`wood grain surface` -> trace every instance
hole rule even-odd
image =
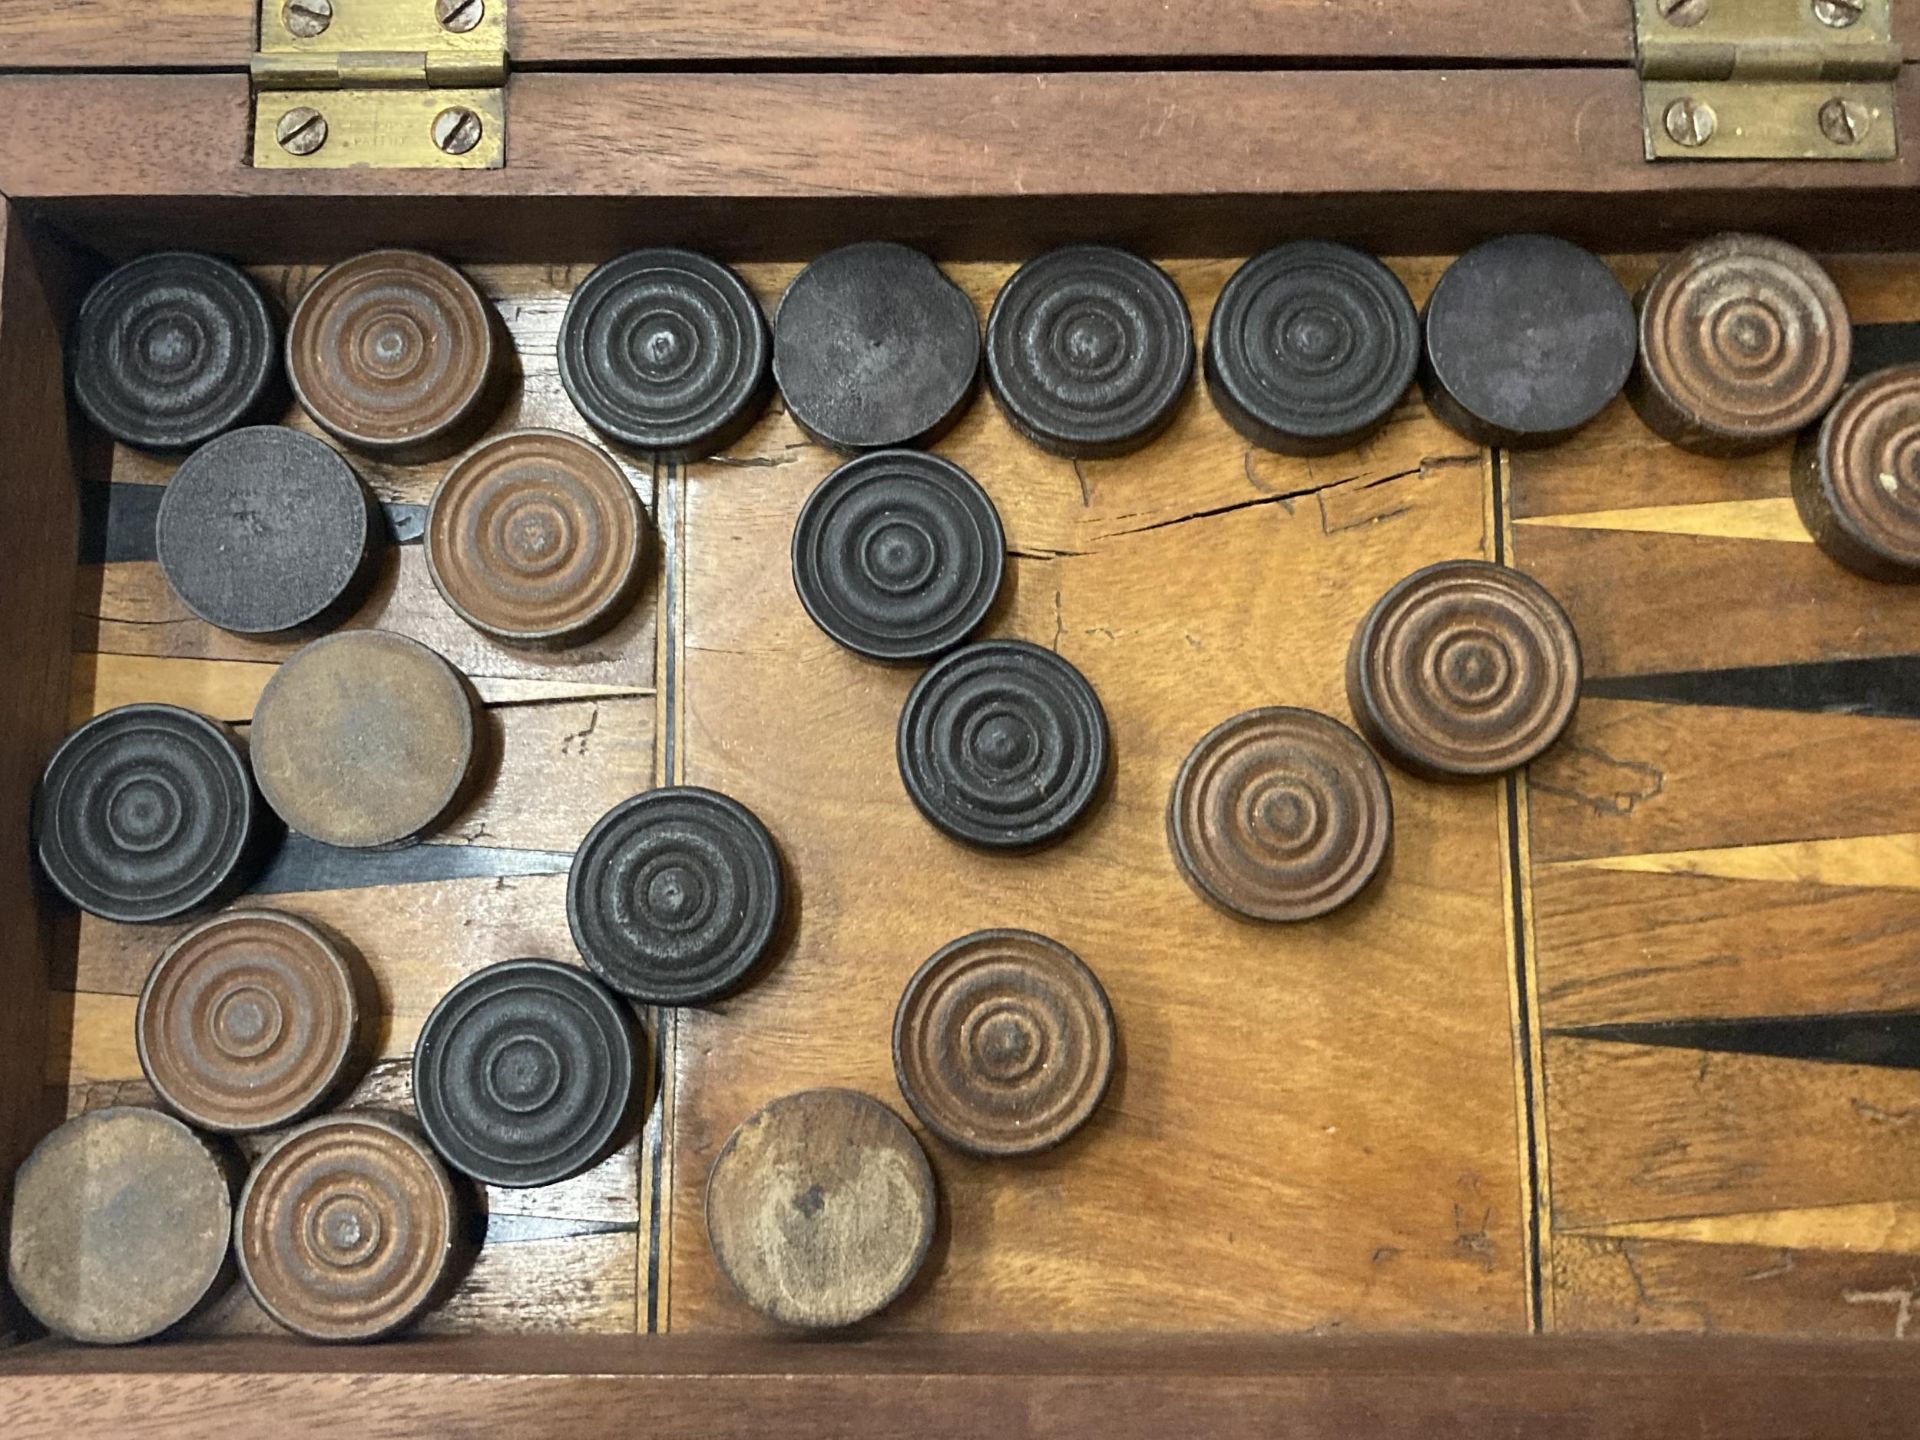
[[[573,845],[607,805],[659,779],[715,785],[751,804],[777,835],[796,880],[796,917],[760,983],[714,1008],[648,1017],[663,1060],[646,1132],[585,1178],[549,1190],[489,1195],[491,1244],[432,1329],[462,1335],[530,1331],[768,1333],[713,1267],[701,1207],[711,1158],[739,1120],[777,1094],[828,1083],[861,1088],[908,1116],[892,1080],[888,1028],[905,979],[939,944],[984,925],[1027,925],[1067,943],[1101,975],[1119,1019],[1121,1062],[1103,1111],[1058,1153],[1016,1163],[968,1159],[926,1136],[944,1216],[923,1278],[865,1332],[1725,1329],[1777,1334],[1906,1335],[1920,1238],[1909,1130],[1920,1109],[1920,997],[1908,962],[1920,853],[1909,775],[1920,740],[1906,589],[1865,586],[1753,511],[1784,496],[1784,452],[1728,463],[1679,456],[1618,405],[1581,441],[1544,454],[1487,456],[1447,433],[1412,395],[1362,449],[1309,463],[1250,451],[1195,389],[1167,436],[1133,458],[1074,465],[1019,442],[985,395],[939,448],[983,483],[1007,524],[1010,579],[987,630],[1051,646],[1086,672],[1108,706],[1118,759],[1113,786],[1084,831],[1034,858],[983,857],[940,838],[908,804],[893,765],[894,722],[913,674],[859,662],[817,632],[792,594],[787,552],[794,513],[836,462],[775,409],[726,456],[635,476],[657,526],[656,574],[633,621],[582,664],[479,644],[408,571],[418,546],[397,546],[381,589],[356,621],[415,633],[474,672],[500,759],[486,789],[429,845],[348,860],[292,845],[260,898],[333,926],[365,951],[382,990],[381,1060],[359,1100],[408,1104],[405,1059],[424,1013],[459,975],[516,954],[570,958],[563,876]],[[1213,913],[1182,884],[1164,847],[1165,790],[1191,743],[1219,718],[1259,703],[1305,703],[1347,719],[1340,661],[1357,620],[1391,581],[1431,559],[1505,555],[1559,591],[1592,649],[1588,691],[1573,732],[1518,785],[1433,786],[1391,773],[1400,833],[1385,885],[1347,912],[1309,926],[1266,930]],[[141,501],[172,467],[126,451],[85,452],[88,562],[52,670],[72,720],[135,698],[174,699],[241,722],[286,646],[233,641],[176,612],[138,540]],[[23,1072],[65,1111],[147,1099],[130,1042],[133,996],[175,927],[67,926]],[[551,337],[578,267],[478,266],[475,273],[517,332],[523,376],[507,415],[587,434],[554,382]],[[1856,317],[1878,327],[1920,320],[1920,261],[1873,258],[1835,265]],[[1233,261],[1170,261],[1200,330]],[[434,469],[368,468],[398,523],[431,492]],[[261,1332],[265,1319],[237,1295],[199,1324],[209,1334]],[[951,265],[983,314],[1011,265]],[[769,307],[798,267],[770,262],[745,271]],[[1445,261],[1394,262],[1420,299]],[[315,272],[278,266],[259,273],[291,297]]]
[[[509,0],[509,49],[516,67],[529,70],[569,64],[786,64],[961,67],[989,60],[1039,66],[1051,61],[1152,60],[1181,65],[1228,58],[1244,64],[1281,65],[1302,61],[1631,63],[1631,11],[1600,0],[1564,0],[1520,8],[1490,26],[1483,7],[1463,0],[1374,0],[1335,7],[1308,0],[1206,0],[1171,7],[1152,0],[1093,0],[1070,8],[1014,5],[999,0],[818,0],[801,11],[766,0],[639,0]],[[0,53],[9,69],[244,69],[254,46],[256,0],[151,0],[133,15],[120,0],[70,0],[53,7],[35,0],[0,0]],[[1920,45],[1896,5],[1896,37]]]
[[[366,956],[381,998],[376,1071],[346,1103],[410,1106],[407,1060],[424,1017],[454,981],[484,965],[515,957],[575,958],[565,916],[565,872],[575,846],[606,809],[651,783],[654,767],[657,574],[625,622],[587,646],[548,654],[511,649],[479,635],[451,612],[428,581],[420,545],[392,545],[373,594],[347,625],[392,630],[423,641],[469,673],[485,703],[486,765],[475,796],[421,847],[361,855],[293,841],[262,883],[260,901],[329,925]],[[96,449],[81,477],[93,534],[80,542],[103,558],[82,567],[71,625],[70,722],[137,699],[190,705],[244,726],[268,677],[299,642],[231,636],[202,623],[179,605],[142,547],[142,493],[164,484],[177,462],[114,446]],[[429,1332],[632,1331],[641,1324],[648,1175],[637,1138],[583,1178],[537,1191],[490,1191],[486,1208],[491,1240],[452,1299],[425,1324]],[[134,1000],[154,959],[184,926],[126,927],[82,916],[53,971],[54,993],[32,1047],[51,1093],[71,1113],[112,1103],[148,1103],[131,1036]],[[473,277],[501,312],[516,347],[515,376],[496,430],[538,424],[594,439],[558,386],[554,338],[575,274],[560,265],[479,267]],[[397,466],[354,455],[349,457],[399,519],[428,500],[445,465]],[[269,1333],[275,1328],[242,1289],[194,1323],[207,1333]],[[286,310],[319,273],[317,267],[263,267],[255,276]],[[651,509],[652,467],[627,460],[626,471]],[[285,422],[313,434],[313,423],[294,406]]]
[[[1102,0],[1068,9],[1009,5],[1003,0],[830,0],[799,11],[758,0],[703,0],[693,5],[658,0],[509,0],[509,53],[522,69],[576,63],[854,63],[902,66],[1008,60],[1030,65],[1063,59],[1234,59],[1270,65],[1303,59],[1628,61],[1632,35],[1627,13],[1591,0],[1569,0],[1516,13],[1511,23],[1489,28],[1478,7],[1461,0],[1372,0],[1362,5],[1329,7],[1309,0],[1204,0],[1172,8],[1149,0]],[[152,0],[134,16],[117,0],[73,0],[51,7],[34,0],[0,0],[0,58],[17,68],[245,68],[253,47],[257,0]]]
[[[739,796],[773,828],[798,879],[798,925],[764,981],[722,1006],[680,1014],[670,1088],[669,1287],[662,1324],[675,1330],[743,1329],[757,1324],[713,1269],[700,1210],[707,1169],[732,1127],[767,1099],[807,1085],[848,1085],[900,1105],[889,1054],[890,1019],[909,975],[943,943],[984,926],[1034,928],[1069,946],[1099,974],[1116,1012],[1122,1058],[1095,1120],[1057,1152],[1015,1163],[974,1160],[929,1141],[946,1208],[941,1262],[917,1293],[874,1325],[953,1330],[1420,1327],[1518,1330],[1528,1325],[1525,1168],[1516,1122],[1499,787],[1441,787],[1395,776],[1398,840],[1386,884],[1327,921],[1278,930],[1229,920],[1194,897],[1167,854],[1163,815],[1174,772],[1196,739],[1222,718],[1258,704],[1301,704],[1349,719],[1341,659],[1361,614],[1396,579],[1425,562],[1490,553],[1483,458],[1410,401],[1365,450],[1309,463],[1253,454],[1195,390],[1164,439],[1129,459],[1074,464],[1026,446],[984,398],[939,448],[993,495],[1009,535],[1008,591],[985,633],[1045,644],[1080,667],[1103,698],[1117,755],[1111,793],[1068,841],[1031,858],[983,856],[940,837],[907,803],[893,760],[896,720],[913,672],[876,667],[840,650],[813,626],[793,594],[786,553],[796,510],[836,462],[777,411],[729,455],[668,476],[683,492],[684,621],[676,658],[675,773]],[[1197,262],[1171,267],[1201,325],[1232,265]],[[1010,266],[953,266],[983,313]],[[747,278],[772,301],[793,267],[753,267]],[[1438,267],[1416,261],[1402,272],[1422,296]]]
[[[9,560],[0,567],[0,609],[22,628],[10,643],[5,682],[0,689],[0,909],[8,918],[11,942],[0,949],[0,981],[9,997],[0,1014],[0,1175],[9,1176],[59,1115],[35,1080],[44,1063],[50,969],[70,937],[38,882],[29,851],[29,813],[40,770],[64,728],[63,673],[69,668],[68,625],[75,580],[68,559],[76,550],[79,515],[74,490],[74,439],[68,434],[59,338],[64,317],[76,301],[77,277],[59,250],[38,241],[9,202],[0,199],[0,395],[6,395],[11,419],[0,427],[0,527],[9,538]],[[15,1321],[11,1297],[0,1284],[0,1335]],[[0,1192],[0,1222],[4,1222],[11,1200],[11,1184]]]
[[[1833,206],[1844,198],[1850,247],[1901,246],[1920,215],[1920,65],[1901,78],[1902,160],[1866,165],[1647,165],[1637,77],[1626,67],[1267,71],[1094,70],[1059,73],[527,73],[512,80],[508,166],[492,171],[411,171],[256,169],[244,163],[250,100],[244,75],[0,75],[0,193],[33,199],[44,214],[117,254],[182,236],[258,261],[335,257],[404,235],[460,258],[597,258],[644,240],[696,244],[729,256],[794,257],[875,233],[930,245],[947,255],[1018,258],[1048,243],[1097,235],[1165,255],[1245,255],[1283,235],[1333,235],[1401,253],[1434,253],[1518,228],[1551,229],[1599,246],[1656,248],[1717,228],[1745,226],[1830,248]],[[166,145],[126,144],[166,115]]]
[[[1096,0],[1071,7],[1010,5],[1004,0],[827,0],[800,11],[765,0],[618,3],[614,0],[512,0],[512,50],[517,62],[534,66],[557,62],[723,62],[741,67],[770,61],[886,65],[963,64],[991,59],[1033,66],[1052,60],[1158,59],[1174,63],[1229,57],[1249,63],[1275,64],[1306,59],[1627,61],[1632,47],[1628,17],[1592,0],[1566,0],[1515,14],[1513,24],[1489,27],[1474,6],[1455,0],[1381,0],[1331,7],[1309,0],[1198,0],[1172,7],[1149,0]]]
[[[66,0],[50,7],[35,0],[0,0],[0,67],[26,69],[198,68],[203,67],[244,68],[253,50],[258,13],[256,0],[164,0],[134,8],[116,0]]]
[[[1584,439],[1556,451],[1506,457],[1515,562],[1554,589],[1572,613],[1588,658],[1587,694],[1571,734],[1529,774],[1532,930],[1546,1113],[1540,1147],[1553,1198],[1542,1247],[1547,1306],[1560,1328],[1907,1335],[1915,1287],[1913,1120],[1920,1112],[1920,1015],[1910,941],[1920,869],[1911,751],[1920,746],[1920,713],[1910,675],[1920,591],[1857,583],[1785,523],[1789,447],[1734,462],[1704,462],[1651,442],[1626,407],[1616,405]],[[1920,273],[1911,260],[1850,260],[1833,265],[1866,343],[1893,358],[1920,348]]]
[[[365,1435],[536,1433],[559,1440],[587,1440],[641,1416],[654,1432],[743,1440],[775,1432],[792,1437],[946,1437],[1074,1435],[1153,1440],[1175,1430],[1239,1440],[1283,1434],[1316,1437],[1366,1435],[1398,1440],[1480,1440],[1488,1434],[1562,1440],[1603,1435],[1759,1440],[1881,1433],[1920,1400],[1920,1385],[1906,1351],[1889,1345],[1674,1338],[1657,1345],[1610,1338],[1567,1340],[1119,1337],[976,1337],[797,1345],[665,1336],[639,1346],[621,1338],[423,1339],[354,1350],[349,1370],[339,1349],[257,1340],[191,1343],[106,1353],[38,1343],[0,1357],[0,1394],[9,1404],[10,1433],[28,1440],[199,1434],[211,1412],[229,1424],[291,1437],[338,1435],[344,1415]]]

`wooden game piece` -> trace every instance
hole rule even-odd
[[[209,624],[241,634],[265,634],[315,626],[350,612],[376,574],[385,535],[372,494],[338,452],[309,436],[280,427],[256,426],[224,434],[193,451],[164,488],[155,524],[156,556],[170,586],[184,605]]]
[[[647,517],[631,482],[613,459],[596,447],[554,430],[527,430],[491,438],[462,458],[435,489],[426,520],[425,552],[432,581],[451,608],[476,629],[509,643],[556,648],[576,644],[606,630],[629,610],[643,582]]]
[[[1819,420],[1841,392],[1853,353],[1851,321],[1837,285],[1809,254],[1784,242],[1756,235],[1724,234],[1692,245],[1670,258],[1638,294],[1639,360],[1626,395],[1647,426],[1672,443],[1697,453],[1728,456],[1754,452],[1786,439]]]
[[[873,659],[892,662],[927,660],[959,645],[984,621],[998,594],[1003,576],[1005,535],[992,500],[971,476],[949,461],[922,452],[894,450],[865,455],[838,468],[817,487],[800,510],[792,540],[793,580],[799,599],[821,629],[844,647]]]
[[[587,965],[613,988],[642,1003],[671,1006],[706,1004],[739,989],[771,944],[781,923],[786,889],[781,857],[772,835],[749,809],[729,797],[696,787],[668,787],[645,792],[619,804],[596,824],[577,851],[568,877],[567,912],[573,938]]]
[[[1166,824],[1177,867],[1200,895],[1229,914],[1256,921],[1291,922],[1327,915],[1357,897],[1375,877],[1387,855],[1392,837],[1392,798],[1382,767],[1358,735],[1334,718],[1306,709],[1274,707],[1248,711],[1224,721],[1203,737],[1180,768],[1170,798]]]
[[[170,919],[229,899],[250,883],[278,840],[278,831],[254,787],[244,746],[230,728],[194,712],[167,705],[135,704],[108,711],[83,725],[64,740],[44,772],[34,803],[35,846],[41,865],[56,888],[77,906],[101,918],[139,924]]]
[[[819,442],[846,452],[930,444],[960,416],[974,392],[980,364],[980,328],[971,300],[926,255],[896,243],[864,242],[834,250],[808,264],[787,290],[774,320],[774,371],[792,419]]]
[[[813,1329],[840,1328],[870,1317],[894,1302],[912,1282],[925,1260],[935,1225],[936,1198],[932,1169],[911,1131],[890,1109],[862,1093],[822,1088],[777,1099],[744,1121],[726,1142],[712,1167],[706,1193],[706,1226],[716,1261],[745,1302],[781,1324]]]
[[[287,367],[297,398],[316,423],[349,447],[396,461],[425,461],[453,454],[478,435],[499,405],[509,347],[491,305],[457,268],[417,251],[388,249],[363,254],[331,267],[306,291],[294,313],[288,336]]]
[[[1563,441],[1597,416],[1623,389],[1638,350],[1632,301],[1607,266],[1594,255],[1564,240],[1544,235],[1511,235],[1483,243],[1454,260],[1435,287],[1426,305],[1422,388],[1433,413],[1457,432],[1480,445],[1530,449]]]
[[[81,1115],[49,1133],[25,1160],[14,1181],[7,1275],[13,1292],[46,1328],[69,1339],[98,1344],[126,1344],[158,1335],[199,1309],[229,1277],[228,1257],[232,1225],[232,1180],[228,1159],[179,1120],[154,1110],[109,1107]]]
[[[1420,354],[1420,317],[1402,281],[1374,257],[1345,245],[1319,241],[1299,241],[1272,248],[1245,263],[1224,286],[1212,313],[1204,351],[1208,390],[1217,409],[1241,435],[1260,448],[1296,456],[1325,455],[1356,446],[1382,427],[1414,381]]]
[[[154,966],[140,995],[134,1028],[141,1067],[162,1103],[199,1128],[226,1134],[276,1129],[313,1113],[358,1077],[367,1063],[374,1006],[371,981],[356,955],[302,919],[270,910],[230,910],[202,924],[175,941]]]
[[[599,266],[576,289],[568,305],[558,341],[559,376],[569,396],[587,422],[608,438],[667,461],[691,461],[724,450],[751,429],[772,393],[772,333],[755,297],[736,273],[714,260],[686,250],[662,248],[635,251]]]
[[[234,1247],[242,1276],[259,1305],[284,1328],[314,1340],[363,1342],[393,1334],[414,1322],[450,1287],[462,1241],[462,1207],[452,1180],[432,1150],[399,1119],[371,1112],[356,1112],[313,1119],[291,1132],[256,1164],[241,1193],[234,1228]]]
[[[1836,562],[1868,578],[1886,581],[1920,581],[1920,365],[1904,365],[1877,371],[1847,389],[1816,432],[1803,438],[1794,462],[1793,494],[1802,521],[1820,548]]]
[[[82,302],[68,347],[73,396],[83,413],[110,437],[143,450],[187,451],[236,426],[270,418],[283,396],[277,322],[262,293],[242,270],[226,262],[188,251],[151,254],[119,266],[93,287]]]
[[[406,637],[382,631],[353,631],[330,636],[310,644],[281,665],[263,691],[254,712],[250,737],[254,772],[267,802],[293,830],[328,844],[351,848],[388,847],[417,839],[434,829],[463,800],[479,754],[477,704],[459,672],[432,650]]]
[[[1347,691],[1360,731],[1395,765],[1428,779],[1486,777],[1522,767],[1551,747],[1570,723],[1579,697],[1582,666],[1577,636],[1563,609],[1540,583],[1515,570],[1479,561],[1453,561],[1429,566],[1398,582],[1377,602],[1354,635],[1347,661]]]
[[[543,1186],[576,1176],[604,1159],[626,1128],[635,1091],[638,1045],[632,1010],[590,976],[571,966],[527,958],[492,965],[461,980],[439,1001],[423,1026],[414,1049],[412,1078],[416,1112],[435,1149],[453,1168],[488,1184],[510,1187]]]
[[[913,687],[901,712],[897,748],[898,766],[908,794],[929,822],[957,840],[991,849],[1026,850],[1060,838],[1082,820],[1099,794],[1106,774],[1110,747],[1107,719],[1094,689],[1074,666],[1050,651],[1022,641],[988,641],[965,646],[931,667]]]
[[[985,361],[991,389],[1012,427],[1042,450],[1071,457],[1112,457],[1137,451],[1165,430],[1191,381],[1194,368],[1193,324],[1181,291],[1159,267],[1126,251],[1107,246],[1081,245],[1056,249],[1023,265],[1001,290],[989,315]]]
[[[893,1035],[894,1066],[903,1097],[919,1119],[945,1142],[973,1154],[993,1157],[1030,1155],[1059,1145],[1090,1119],[1105,1095],[1113,1070],[1116,1042],[1113,1012],[1098,979],[1075,954],[1055,941],[1023,930],[985,930],[953,941],[934,954],[910,980],[897,1009]]]

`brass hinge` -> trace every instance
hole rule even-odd
[[[1891,0],[1634,0],[1646,156],[1650,160],[1893,160],[1899,155],[1895,92],[1903,56],[1891,33]]]
[[[260,0],[259,47],[250,64],[254,102],[252,164],[265,168],[499,168],[505,163],[507,55],[506,0]]]

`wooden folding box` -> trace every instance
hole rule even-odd
[[[893,768],[893,722],[912,676],[859,663],[811,627],[786,578],[794,512],[835,461],[775,409],[722,457],[635,474],[659,543],[640,616],[585,662],[527,660],[466,632],[403,547],[359,618],[440,644],[479,684],[502,759],[491,785],[448,830],[378,873],[292,886],[274,901],[354,934],[382,984],[384,1058],[366,1094],[394,1095],[421,1017],[459,974],[511,955],[572,956],[562,901],[567,855],[614,800],[669,780],[734,792],[769,820],[795,869],[799,922],[769,976],[734,1001],[647,1017],[657,1064],[645,1134],[582,1179],[493,1201],[483,1255],[462,1290],[409,1340],[336,1350],[291,1341],[236,1295],[177,1339],[87,1351],[18,1330],[0,1365],[0,1430],[9,1435],[242,1433],[765,1434],[1809,1435],[1896,1428],[1920,1399],[1906,1338],[1920,1264],[1920,967],[1914,963],[1920,589],[1859,581],[1805,542],[1788,497],[1788,447],[1740,461],[1699,460],[1654,439],[1622,401],[1565,447],[1512,455],[1463,442],[1411,394],[1377,439],[1312,463],[1250,450],[1195,388],[1168,434],[1132,458],[1074,464],[1026,446],[985,396],[939,448],[983,482],[1007,521],[1011,586],[992,628],[1055,648],[1096,682],[1114,723],[1116,784],[1094,824],[1041,857],[988,859],[939,839],[908,806]],[[1894,158],[1655,159],[1630,0],[1489,6],[1457,0],[1088,0],[1084,3],[506,0],[505,142],[497,168],[350,168],[254,163],[256,113],[281,107],[255,0],[0,0],[0,617],[8,643],[0,696],[0,1175],[68,1113],[141,1096],[131,1001],[168,931],[75,921],[36,886],[26,839],[30,792],[55,742],[76,720],[131,699],[167,699],[242,722],[285,647],[222,635],[175,608],[149,555],[111,543],[110,515],[172,467],[105,443],[68,414],[61,337],[85,285],[111,262],[164,246],[227,253],[291,301],[327,262],[381,243],[426,247],[468,267],[513,331],[522,374],[503,422],[587,431],[556,383],[552,338],[569,290],[598,261],[642,243],[684,243],[737,263],[768,307],[807,258],[857,237],[920,244],[985,308],[1018,262],[1066,239],[1111,240],[1163,261],[1203,326],[1238,260],[1282,239],[1324,235],[1377,249],[1422,300],[1453,253],[1505,231],[1551,230],[1608,255],[1631,287],[1678,244],[1733,227],[1781,236],[1826,258],[1874,355],[1920,359],[1920,24],[1894,0],[1895,56],[1858,124]],[[943,940],[995,923],[1055,933],[1103,975],[1120,1023],[1122,1069],[1099,1120],[1061,1151],[1025,1164],[976,1161],[931,1144],[944,1217],[927,1278],[850,1339],[801,1342],[754,1319],[713,1266],[700,1207],[707,1168],[731,1128],[766,1099],[807,1085],[848,1085],[897,1104],[887,1036],[900,985]],[[1341,667],[1352,628],[1387,585],[1425,562],[1469,555],[1519,566],[1563,599],[1586,647],[1587,689],[1571,736],[1517,780],[1445,787],[1393,775],[1401,826],[1387,883],[1351,912],[1283,932],[1239,926],[1196,902],[1167,857],[1162,814],[1175,767],[1215,720],[1264,702],[1348,712]],[[443,467],[360,466],[384,501],[422,504]],[[1857,71],[1794,50],[1779,83],[1845,91]]]

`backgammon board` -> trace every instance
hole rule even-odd
[[[1919,718],[1911,561],[1857,517],[1910,524],[1911,422],[1873,419],[1874,375],[1919,375],[1920,50],[1891,0],[1575,0],[1496,13],[1472,2],[829,0],[297,0],[0,1],[0,961],[0,1406],[12,1435],[371,1434],[1027,1435],[1691,1435],[1762,1440],[1894,1430],[1920,1399],[1908,1352],[1916,1281],[1914,826],[1902,749]],[[1262,403],[1262,274],[1292,264],[1340,274],[1369,307],[1376,385],[1332,409]],[[1086,429],[1025,378],[1053,276],[1093,269],[1158,338],[1127,412]],[[736,337],[737,386],[698,415],[634,414],[627,369],[667,376],[703,336],[668,315],[622,356],[593,337],[661,253]],[[1423,670],[1393,663],[1392,620],[1451,582],[1529,630],[1515,650],[1460,624]],[[1461,703],[1520,693],[1536,725],[1471,760],[1393,699],[1424,682]],[[193,324],[100,325],[113,276],[216,296]],[[213,354],[231,385],[130,412],[95,382],[119,368],[161,392]],[[1267,332],[1313,366],[1359,334],[1312,305]],[[1766,413],[1714,413],[1741,370],[1819,376]],[[1082,368],[1107,365],[1126,326],[1076,310],[1050,332]],[[1333,833],[1341,862],[1277,887],[1253,852]],[[925,507],[849,560],[847,518],[878,496]],[[396,419],[363,403],[425,354],[441,366]],[[1051,776],[1043,805],[980,803],[993,769]],[[184,757],[181,786],[99,766],[117,753]],[[270,1084],[232,1084],[294,1032],[306,1050]],[[937,624],[885,596],[918,588],[952,564]],[[1768,313],[1737,294],[1757,272],[1808,302]],[[1274,754],[1335,776],[1323,789],[1258,778]],[[189,832],[205,845],[164,885],[151,857]],[[341,315],[408,305],[343,347]],[[552,557],[596,554],[548,604]],[[983,691],[1016,698],[975,725],[953,721]]]
[[[740,797],[775,830],[797,883],[797,918],[761,982],[716,1006],[657,1013],[646,1132],[586,1176],[542,1189],[491,1193],[485,1246],[470,1279],[425,1326],[435,1331],[722,1331],[760,1325],[714,1269],[701,1209],[709,1167],[730,1130],[765,1099],[817,1084],[895,1095],[888,1032],[901,985],[948,938],[989,925],[1043,929],[1095,964],[1114,1004],[1122,1050],[1110,1097],[1091,1127],[1056,1152],[1009,1165],[930,1146],[945,1202],[936,1266],[880,1327],[937,1330],[1717,1330],[1878,1335],[1908,1323],[1904,1119],[1914,1106],[1903,936],[1910,850],[1896,747],[1911,711],[1905,634],[1916,593],[1850,576],[1810,544],[1788,494],[1791,446],[1736,460],[1702,459],[1659,441],[1621,400],[1569,445],[1536,452],[1483,451],[1452,433],[1410,392],[1382,432],[1353,451],[1301,461],[1247,445],[1196,389],[1160,440],[1120,460],[1060,460],[1025,444],[984,396],[935,449],[980,479],[1006,523],[1008,582],[985,633],[1027,639],[1074,661],[1104,697],[1116,749],[1114,790],[1083,831],[1038,856],[979,855],[932,831],[901,793],[892,732],[914,673],[865,663],[823,636],[794,597],[786,556],[797,510],[839,460],[776,409],[722,455],[635,472],[658,542],[655,577],[630,620],[580,650],[530,659],[462,625],[429,587],[418,543],[402,543],[352,626],[394,631],[434,645],[473,677],[500,760],[480,795],[419,849],[359,855],[295,841],[257,887],[262,899],[355,936],[379,979],[382,1057],[356,1099],[404,1100],[413,1037],[446,986],[489,961],[572,953],[563,896],[570,853],[609,805],[653,783],[696,783]],[[1294,927],[1248,926],[1197,902],[1167,853],[1164,798],[1188,749],[1218,719],[1266,703],[1351,715],[1342,667],[1353,628],[1392,581],[1432,561],[1470,557],[1518,566],[1563,600],[1581,638],[1587,676],[1573,730],[1519,778],[1457,785],[1392,774],[1397,823],[1389,872],[1343,913]],[[120,447],[94,474],[74,632],[73,720],[134,700],[164,700],[243,724],[288,644],[228,636],[179,609],[150,554],[150,511],[171,465]],[[142,1098],[129,1015],[164,931],[85,919],[53,1015],[47,1075],[73,1111]],[[582,267],[477,266],[472,273],[508,323],[524,373],[497,426],[551,426],[592,439],[553,374],[554,330]],[[1883,363],[1919,349],[1920,275],[1901,259],[1833,261],[1865,351]],[[359,462],[393,524],[407,536],[444,467]],[[1171,261],[1167,266],[1201,324],[1235,262]],[[984,317],[1012,265],[950,266]],[[746,277],[770,309],[798,266],[748,265]],[[267,1323],[238,1297],[198,1323],[214,1333]],[[265,267],[267,289],[294,303],[317,269]],[[1392,262],[1421,301],[1445,260]],[[1624,256],[1614,269],[1635,287],[1654,260]]]

